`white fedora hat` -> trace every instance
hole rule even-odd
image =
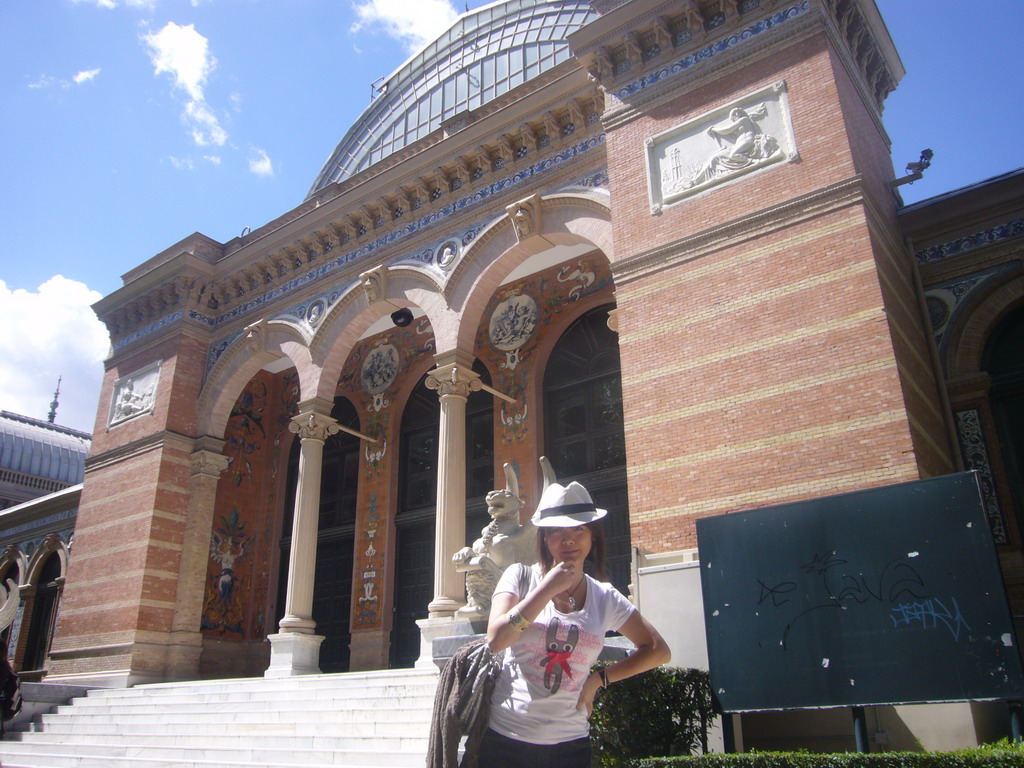
[[[532,520],[534,525],[540,527],[570,527],[582,525],[602,518],[607,514],[607,510],[597,508],[587,490],[580,483],[573,481],[566,486],[553,482],[544,490]]]

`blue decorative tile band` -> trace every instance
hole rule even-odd
[[[661,68],[618,89],[611,94],[615,100],[624,101],[637,92],[685,71],[758,35],[806,13],[809,9],[809,1],[805,1],[778,12],[733,34],[727,36],[688,55],[665,67]]]
[[[1019,218],[974,234],[914,252],[918,264],[924,264],[960,254],[1004,240],[1024,235],[1024,218]]]

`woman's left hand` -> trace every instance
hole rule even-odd
[[[599,673],[595,672],[590,674],[579,694],[576,710],[582,710],[585,706],[588,720],[592,713],[594,699],[603,682]]]

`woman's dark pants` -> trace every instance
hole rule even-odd
[[[590,743],[588,738],[548,745],[539,745],[508,738],[488,728],[481,741],[478,768],[591,768],[592,764]]]

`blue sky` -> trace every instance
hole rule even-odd
[[[336,143],[369,102],[372,81],[393,71],[420,44],[444,30],[458,11],[446,0],[0,0],[0,167],[5,175],[0,193],[0,408],[45,419],[58,375],[63,377],[57,422],[91,432],[108,340],[88,305],[121,286],[120,275],[197,230],[221,242],[263,224],[299,204]],[[908,71],[884,112],[898,170],[929,147],[936,155],[924,179],[900,190],[910,203],[1023,166],[1021,56],[1015,30],[1020,0],[981,0],[969,6],[955,0],[879,0],[878,4]]]

